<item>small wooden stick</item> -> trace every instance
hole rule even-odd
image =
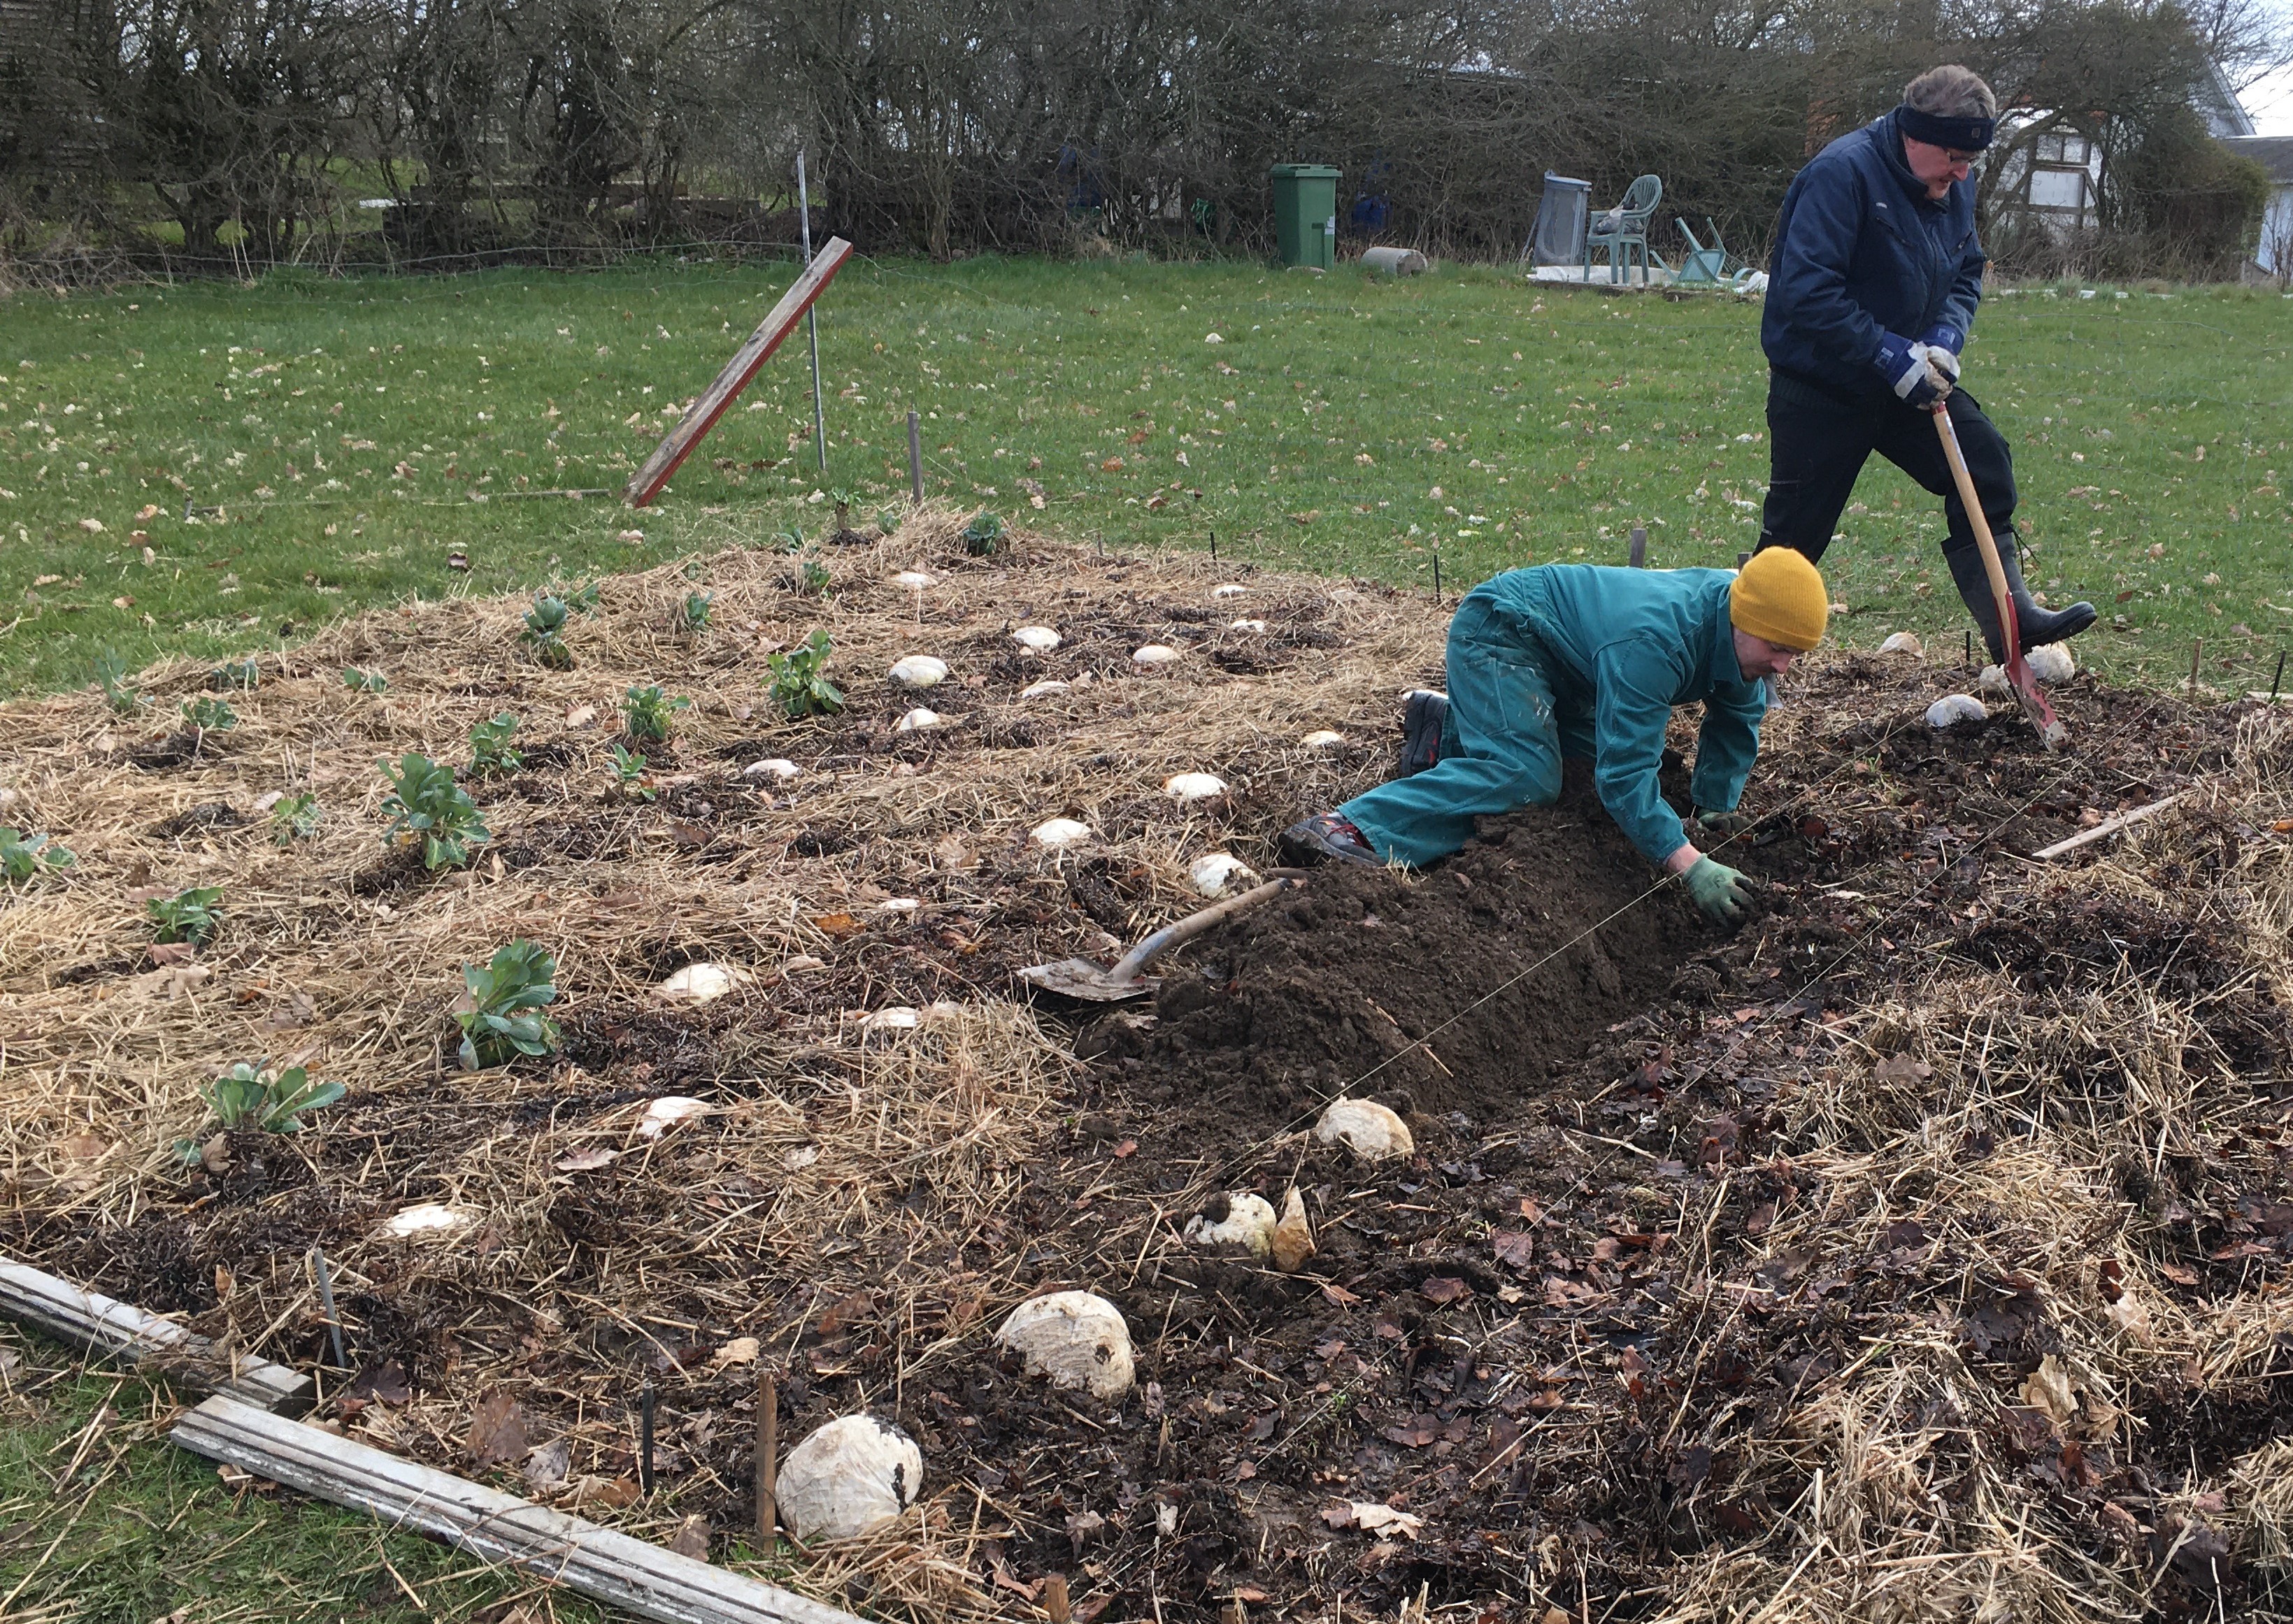
[[[759,1379],[755,1475],[758,1541],[767,1555],[773,1550],[776,1516],[777,1390],[776,1378],[767,1371]]]
[[[2200,673],[2202,650],[2202,637],[2193,640],[2192,653],[2188,684],[2189,692],[2193,696]]]
[[[1069,1624],[1071,1614],[1067,1581],[1064,1574],[1055,1572],[1046,1576],[1043,1584],[1043,1601],[1052,1624]]]
[[[2186,790],[2159,801],[2114,815],[2081,832],[2032,853],[2034,859],[2046,860],[2062,855],[2165,811],[2186,797],[2192,792]]]

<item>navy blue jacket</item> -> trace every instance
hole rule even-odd
[[[1939,324],[1968,333],[1980,301],[1986,256],[1976,236],[1973,177],[1954,183],[1944,199],[1931,202],[1908,167],[1892,113],[1831,142],[1795,176],[1784,200],[1762,323],[1762,346],[1775,370],[1858,399],[1887,392],[1888,384],[1877,366],[1883,332],[1917,340]]]

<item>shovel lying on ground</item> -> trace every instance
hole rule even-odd
[[[2054,713],[2028,664],[2021,642],[2020,627],[1994,537],[1981,507],[1947,408],[1938,407],[1932,413],[1947,460],[1975,537],[1998,613],[2005,655],[2000,669],[2049,753],[2062,748],[2069,740],[2068,728]]]
[[[1141,974],[1146,965],[1161,954],[1206,932],[1215,925],[1249,910],[1300,885],[1299,880],[1285,877],[1274,879],[1181,919],[1147,936],[1109,970],[1082,957],[1025,967],[1017,974],[1030,985],[1072,998],[1095,1002],[1118,1001],[1152,994],[1160,982]]]

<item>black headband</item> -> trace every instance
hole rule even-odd
[[[1949,117],[1924,112],[1904,104],[1896,110],[1897,125],[1903,135],[1931,145],[1965,152],[1982,151],[1992,143],[1997,127],[1996,118],[1971,117]]]

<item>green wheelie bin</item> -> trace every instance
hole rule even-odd
[[[1284,267],[1312,267],[1327,271],[1334,268],[1336,229],[1335,219],[1336,186],[1341,172],[1333,166],[1306,164],[1277,164],[1270,169],[1279,257]]]

